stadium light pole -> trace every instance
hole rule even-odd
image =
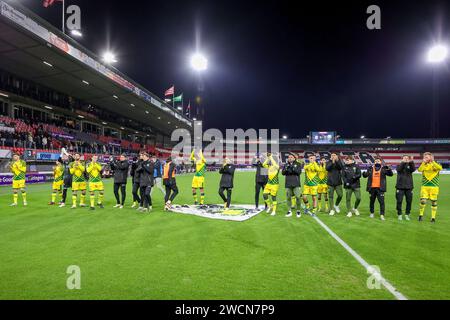
[[[200,97],[204,91],[204,84],[202,75],[208,68],[208,59],[201,53],[197,50],[195,53],[191,55],[190,60],[190,65],[197,75],[197,97]],[[196,99],[197,103],[195,108],[197,115],[199,115],[199,111],[200,103],[201,99]],[[203,117],[201,118],[204,118],[204,114],[203,112]],[[190,117],[191,115],[191,110],[190,112]]]
[[[431,129],[431,137],[436,138],[439,136],[439,72],[438,67],[446,61],[448,56],[448,49],[446,45],[442,44],[436,44],[429,49],[427,53],[427,62],[432,65],[433,79],[433,103],[431,119],[430,127]]]

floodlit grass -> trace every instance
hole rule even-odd
[[[7,208],[12,199],[9,188],[0,188],[0,202],[3,208],[0,213],[0,299],[394,299],[386,289],[368,289],[366,283],[368,275],[365,269],[332,238],[311,217],[285,218],[286,205],[281,203],[275,218],[263,213],[245,222],[212,220],[194,216],[162,212],[163,200],[159,189],[153,192],[154,209],[151,214],[141,214],[131,209],[131,187],[129,183],[127,207],[121,210],[111,208],[115,204],[111,181],[106,181],[105,209],[92,212],[83,208],[76,209],[51,207],[47,205],[50,195],[50,185],[30,185],[28,189],[29,207]],[[348,219],[343,212],[333,217],[320,212],[319,217],[370,264],[378,266],[385,277],[401,292],[410,299],[450,299],[450,218],[448,214],[450,207],[450,175],[441,177],[441,191],[437,223],[433,226],[429,221],[429,208],[424,223],[417,222],[418,199],[416,194],[412,221],[397,221],[395,210],[394,181],[389,181],[390,190],[387,196],[387,222],[368,218],[368,198],[365,192],[360,209],[362,216]],[[237,172],[233,197],[234,203],[252,204],[254,196],[254,173]],[[206,203],[221,203],[217,190],[219,173],[206,173]],[[66,289],[67,269],[71,264],[81,267],[81,290]],[[191,203],[190,175],[177,177],[181,193],[175,203]],[[280,188],[279,201],[284,200],[284,188]],[[415,184],[419,187],[419,175]]]

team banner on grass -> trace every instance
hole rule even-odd
[[[254,205],[232,205],[229,209],[225,209],[223,205],[174,205],[171,209],[172,212],[184,214],[194,215],[207,218],[214,219],[234,221],[244,221],[249,219],[255,216],[263,211],[263,209],[255,209]]]

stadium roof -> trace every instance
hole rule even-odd
[[[147,124],[166,134],[170,134],[175,127],[192,129],[192,122],[163,101],[113,67],[104,65],[97,56],[29,10],[18,4],[2,0],[0,4],[0,68],[17,75],[84,101],[121,115]]]

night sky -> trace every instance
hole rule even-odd
[[[186,100],[194,100],[197,93],[199,79],[189,67],[189,55],[196,50],[196,38],[202,52],[209,58],[209,68],[203,75],[204,90],[201,94],[205,111],[204,128],[279,128],[281,133],[293,138],[305,137],[310,130],[332,130],[347,138],[362,136],[380,138],[388,136],[406,138],[430,136],[430,114],[433,103],[433,67],[425,61],[427,49],[439,40],[450,44],[449,33],[450,5],[442,1],[327,1],[308,1],[308,5],[298,1],[174,1],[146,1],[66,0],[66,4],[77,4],[81,7],[84,38],[80,42],[91,51],[101,54],[108,47],[118,55],[117,68],[159,96],[174,83],[178,93],[184,92]],[[440,137],[450,137],[450,96],[449,89],[450,74],[447,63],[435,68],[439,78]],[[60,26],[60,3],[44,10],[41,0],[21,0],[20,2],[56,26]],[[366,26],[367,8],[371,3],[381,6],[382,30],[368,30]]]

